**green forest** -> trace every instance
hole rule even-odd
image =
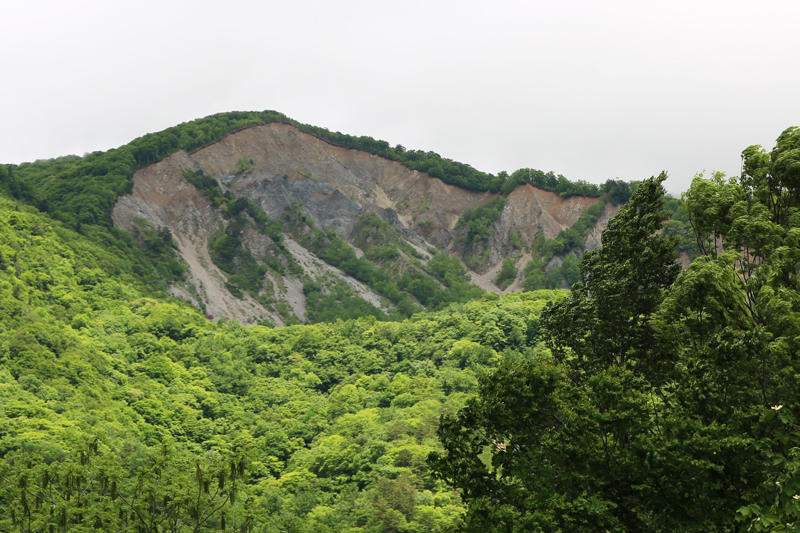
[[[797,531],[800,519],[800,128],[785,129],[771,150],[752,145],[742,152],[742,176],[699,175],[680,200],[665,196],[662,175],[631,184],[612,180],[599,187],[528,169],[492,176],[432,154],[296,123],[276,112],[220,114],[145,136],[113,151],[0,167],[0,532],[262,532]],[[250,125],[276,121],[290,123],[333,144],[375,153],[465,187],[502,193],[497,199],[466,214],[460,221],[471,244],[479,242],[503,205],[503,196],[524,182],[559,193],[594,196],[621,207],[602,235],[602,247],[584,253],[580,243],[603,209],[591,209],[554,240],[541,239],[525,276],[528,289],[569,284],[570,290],[545,289],[495,296],[472,290],[459,263],[441,253],[421,269],[393,279],[375,266],[392,258],[398,245],[378,219],[360,221],[372,230],[362,259],[338,237],[290,212],[283,221],[271,221],[251,205],[222,196],[202,175],[189,176],[232,217],[246,212],[279,247],[286,229],[329,262],[392,298],[402,312],[392,317],[365,310],[345,319],[325,311],[342,303],[309,283],[303,292],[317,299],[315,324],[273,328],[213,320],[163,292],[169,281],[182,275],[167,237],[156,232],[135,237],[112,227],[109,212],[117,197],[130,189],[132,172],[179,149],[193,150]],[[235,234],[222,234],[213,242],[218,263],[227,266],[241,291],[260,281],[242,270]],[[557,277],[544,267],[556,256],[562,257]],[[693,259],[687,268],[677,262],[681,253]]]
[[[528,359],[544,347],[535,342],[539,312],[558,293],[543,292],[480,300],[398,322],[381,322],[368,318],[316,325],[270,328],[211,322],[186,305],[158,296],[138,279],[132,267],[84,237],[11,200],[2,200],[0,282],[3,305],[0,335],[0,418],[0,503],[0,530],[47,531],[49,526],[68,531],[194,531],[192,512],[217,501],[222,507],[202,522],[202,530],[221,530],[223,515],[228,528],[247,531],[331,531],[346,527],[353,531],[451,531],[457,529],[464,508],[456,490],[430,476],[427,455],[440,447],[435,433],[441,412],[456,412],[477,389],[477,381],[503,358]],[[230,464],[243,461],[242,473],[231,476]],[[207,492],[196,488],[202,480],[214,482]]]

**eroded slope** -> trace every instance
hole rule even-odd
[[[493,278],[505,257],[514,252],[521,266],[527,249],[539,235],[553,239],[560,231],[571,226],[598,199],[574,196],[566,199],[528,185],[518,187],[507,198],[498,219],[492,222],[490,237],[466,250],[464,228],[458,222],[464,214],[499,196],[492,193],[465,190],[383,158],[367,153],[335,146],[286,124],[274,123],[244,129],[191,154],[181,151],[135,173],[131,193],[119,199],[112,214],[116,225],[135,232],[142,224],[169,230],[191,274],[184,284],[172,290],[216,318],[235,318],[245,322],[267,321],[278,324],[306,319],[306,284],[322,283],[322,291],[348,290],[377,309],[389,312],[399,301],[387,301],[386,294],[327,264],[317,256],[327,250],[310,247],[320,240],[318,233],[330,230],[352,245],[366,246],[367,257],[424,305],[426,296],[414,281],[428,276],[440,286],[425,290],[448,290],[447,282],[427,267],[427,262],[438,252],[469,261],[472,281],[486,290],[500,292]],[[224,192],[258,207],[274,221],[286,220],[291,210],[294,231],[284,222],[283,244],[276,249],[264,235],[241,223],[235,228],[226,213],[186,179],[185,172],[200,173],[214,179]],[[232,235],[258,261],[287,268],[263,268],[263,285],[257,293],[231,291],[231,274],[215,265],[208,247],[225,234]],[[379,219],[369,219],[382,228],[382,240],[371,247],[364,235],[364,216],[375,214]],[[308,226],[296,235],[298,212]],[[270,253],[281,255],[280,261],[268,257]],[[519,277],[509,288],[520,287]],[[365,253],[355,246],[357,257]]]

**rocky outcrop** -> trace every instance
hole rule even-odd
[[[490,193],[477,193],[446,184],[423,173],[411,170],[399,163],[360,151],[337,147],[285,124],[274,123],[247,129],[229,136],[218,143],[200,150],[190,156],[208,175],[220,177],[231,191],[258,204],[273,218],[279,218],[286,207],[293,203],[301,203],[305,212],[321,226],[333,229],[346,237],[359,213],[365,210],[376,212],[387,210],[393,211],[402,227],[415,233],[420,232],[420,222],[427,230],[427,239],[441,248],[448,248],[456,237],[456,223],[466,209],[478,206],[494,196]],[[238,164],[243,158],[253,162],[252,169],[240,175],[234,174]]]
[[[343,278],[354,291],[378,307],[386,305],[380,296],[339,270],[331,268],[287,235],[288,252],[302,271],[280,276],[268,272],[265,292],[257,300],[250,296],[234,297],[226,287],[227,277],[211,260],[208,249],[211,235],[226,228],[226,218],[184,176],[184,170],[200,171],[215,179],[223,189],[260,207],[274,220],[280,220],[288,206],[298,206],[316,227],[331,230],[349,242],[355,242],[354,225],[363,213],[377,213],[424,260],[432,249],[460,256],[464,231],[457,224],[464,212],[485,203],[497,195],[465,190],[394,162],[360,151],[337,147],[286,124],[276,123],[244,129],[191,154],[179,152],[134,174],[132,193],[120,198],[113,211],[114,223],[131,231],[140,223],[168,229],[189,269],[189,279],[180,287],[173,288],[174,293],[188,299],[214,317],[235,318],[247,322],[269,321],[278,325],[287,321],[286,313],[268,302],[284,301],[300,321],[304,318],[303,279],[316,279],[322,276]],[[564,198],[525,184],[511,193],[487,243],[482,272],[495,271],[512,248],[527,247],[540,235],[552,238],[575,221],[597,199],[581,197]],[[246,247],[258,258],[266,252],[256,237],[246,237]],[[491,280],[479,275],[482,287],[499,292]]]
[[[554,193],[526,184],[518,187],[508,195],[505,206],[486,247],[489,254],[485,264],[490,271],[499,270],[498,266],[514,249],[527,248],[542,234],[547,238],[555,238],[560,231],[573,225],[585,210],[597,202],[597,198],[575,196],[564,199]]]
[[[237,299],[225,286],[227,277],[213,262],[209,254],[209,238],[217,230],[224,226],[224,220],[208,199],[183,177],[183,169],[197,170],[199,166],[184,152],[178,152],[156,164],[142,169],[135,174],[131,193],[120,198],[114,208],[112,215],[115,224],[130,231],[135,230],[138,224],[145,223],[157,228],[168,228],[188,271],[187,283],[171,287],[171,292],[205,311],[206,315],[212,318],[238,319],[251,323],[268,320],[278,324],[284,323],[275,313],[271,312],[248,295]]]

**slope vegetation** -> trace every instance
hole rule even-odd
[[[182,150],[133,174],[132,192],[119,198],[114,207],[113,220],[118,226],[137,234],[143,226],[168,230],[188,268],[189,278],[171,288],[214,316],[282,324],[319,316],[321,300],[362,309],[361,314],[404,316],[418,308],[434,309],[445,303],[479,295],[477,287],[466,289],[472,281],[485,290],[501,292],[495,275],[504,259],[513,254],[519,266],[512,277],[521,279],[527,252],[538,239],[553,239],[574,225],[588,208],[603,201],[597,197],[575,196],[566,197],[525,184],[514,188],[508,196],[458,187],[389,159],[363,151],[340,147],[286,123],[272,123],[239,130],[190,154]],[[252,222],[256,212],[281,224],[280,232],[271,239]],[[439,253],[455,259],[445,272],[436,272],[429,261]],[[245,286],[240,278],[257,271],[261,281]],[[228,246],[228,268],[213,252]],[[230,216],[236,201],[245,218]],[[600,213],[612,208],[602,203]]]
[[[235,477],[238,497],[205,522],[206,529],[219,530],[223,521],[242,530],[365,531],[451,531],[457,528],[462,508],[457,493],[429,477],[425,457],[439,446],[435,433],[440,412],[454,412],[475,389],[478,375],[494,366],[500,358],[531,357],[538,313],[553,293],[534,293],[473,302],[400,322],[376,322],[372,317],[338,323],[273,329],[210,321],[185,304],[156,297],[123,259],[31,209],[0,198],[0,473],[0,530],[11,530],[16,519],[27,517],[27,530],[47,530],[47,524],[72,528],[87,524],[101,530],[138,530],[141,525],[169,519],[192,521],[192,498],[200,476],[213,474],[226,457],[243,457],[242,477]],[[83,498],[70,498],[71,480],[81,485]],[[51,492],[41,500],[40,482]],[[169,484],[158,473],[169,473]],[[199,500],[214,500],[201,492]],[[30,489],[23,480],[35,480]]]

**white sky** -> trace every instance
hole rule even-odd
[[[221,111],[274,109],[300,121],[355,135],[368,135],[411,148],[430,150],[489,172],[529,166],[595,182],[611,178],[642,179],[665,169],[671,174],[667,187],[673,194],[685,189],[694,173],[706,169],[738,174],[740,150],[753,143],[771,148],[777,135],[789,125],[800,125],[800,1],[646,1],[402,1],[150,1],[71,1],[1,0],[0,11],[0,162],[11,163],[111,148],[148,132]]]

